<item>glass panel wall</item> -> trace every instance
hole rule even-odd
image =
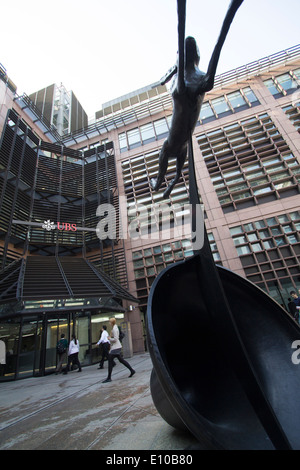
[[[68,340],[69,332],[69,314],[61,316],[57,315],[48,315],[47,322],[45,334],[45,362],[44,369],[46,373],[54,372],[56,368],[57,362],[57,358],[56,347],[57,343],[60,338],[63,332]]]
[[[45,322],[42,317],[40,317],[37,322],[36,335],[36,341],[35,345],[36,345],[35,355],[34,372],[33,370],[34,376],[42,375],[43,371],[44,356],[43,345],[44,332],[45,330],[44,324]]]
[[[28,377],[33,375],[33,370],[35,362],[36,350],[37,334],[37,317],[36,316],[30,317],[23,318],[22,324],[21,335],[21,341],[20,348],[19,357],[18,378]]]
[[[82,365],[88,365],[92,363],[91,358],[91,351],[89,338],[90,334],[89,332],[90,316],[90,312],[76,313],[75,334],[77,339],[78,339],[80,347],[79,354],[79,360]]]
[[[119,325],[124,319],[124,313],[113,312],[85,311],[84,312],[68,313],[40,314],[14,318],[0,321],[0,349],[1,353],[0,370],[0,381],[11,380],[28,377],[39,376],[55,372],[58,359],[56,348],[57,343],[63,333],[69,342],[74,331],[80,343],[79,360],[83,366],[94,364],[100,361],[101,351],[96,344],[100,338],[102,325],[106,324],[108,332],[112,330],[108,318],[115,317]]]
[[[19,345],[20,327],[20,316],[15,318],[11,318],[8,320],[4,320],[0,321],[0,339],[3,349],[3,360],[1,366],[0,381],[11,380],[15,378]]]

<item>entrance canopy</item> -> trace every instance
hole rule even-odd
[[[0,311],[3,315],[11,313],[29,313],[35,311],[49,309],[61,310],[96,309],[102,309],[124,311],[122,300],[136,303],[137,299],[119,284],[105,273],[97,268],[90,262],[83,258],[47,256],[29,256],[25,259],[21,258],[12,263],[3,270],[0,275]]]

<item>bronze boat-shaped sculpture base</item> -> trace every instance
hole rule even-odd
[[[232,314],[232,321],[230,327],[222,317],[224,307],[221,294],[219,305],[217,300],[220,293],[216,285],[209,282],[210,272],[206,273],[205,262],[201,260],[200,254],[165,269],[158,277],[152,287],[148,301],[148,344],[154,368],[151,379],[151,388],[154,404],[166,422],[178,429],[188,429],[198,440],[201,448],[224,449],[268,449],[283,448],[300,449],[300,403],[299,399],[300,381],[300,364],[292,362],[293,342],[300,339],[300,329],[293,319],[281,307],[259,288],[233,272],[218,266],[217,271]],[[247,369],[244,376],[235,365],[240,359],[228,328],[235,329],[234,334],[245,354],[266,404],[262,405],[255,392],[249,400]],[[279,434],[272,435],[275,426]],[[218,312],[212,310],[218,304]],[[249,390],[253,386],[249,380]]]

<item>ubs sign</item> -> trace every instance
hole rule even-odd
[[[48,231],[50,231],[56,228],[61,231],[76,231],[77,229],[76,224],[72,224],[65,222],[57,222],[57,225],[49,220],[45,221],[44,220],[44,224],[42,224],[42,228],[43,228]]]

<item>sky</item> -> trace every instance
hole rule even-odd
[[[177,0],[54,0],[15,0],[11,2],[1,0],[0,7],[1,20],[0,39],[0,63],[6,68],[8,77],[15,83],[19,95],[32,93],[53,83],[62,84],[69,90],[73,91],[90,118],[101,108],[103,103],[158,81],[176,61],[177,47]],[[300,43],[300,0],[244,0],[234,19],[222,50],[217,70],[217,75]],[[186,19],[186,36],[195,36],[200,52],[200,69],[206,71],[214,47],[226,12],[229,5],[229,0],[187,0]]]

